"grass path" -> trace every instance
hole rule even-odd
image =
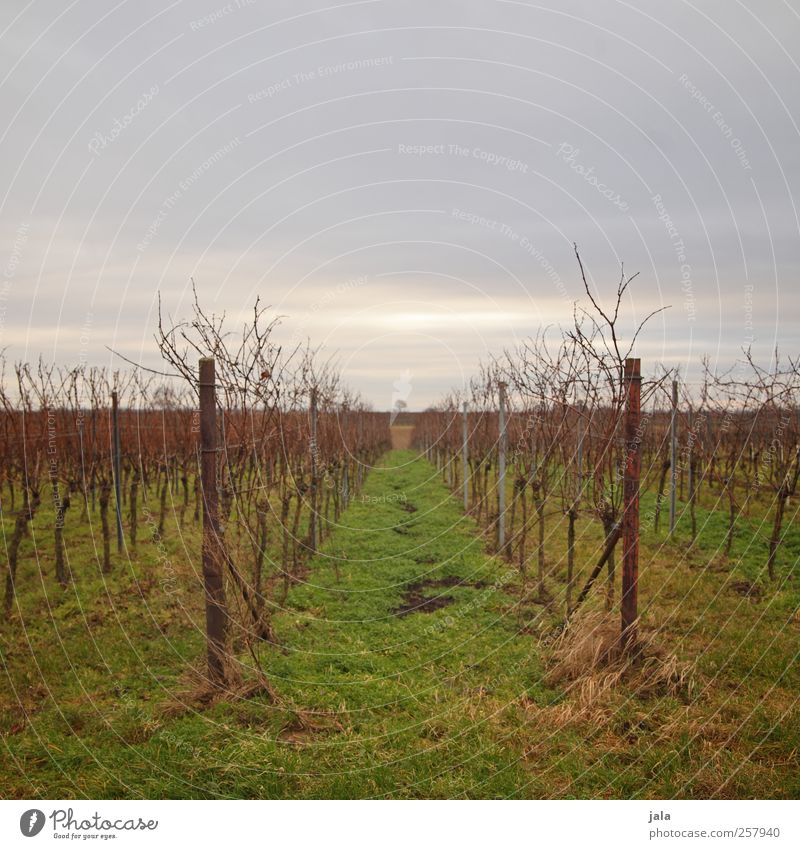
[[[295,586],[274,622],[278,645],[259,648],[259,659],[280,699],[273,705],[265,696],[226,702],[174,716],[163,711],[169,694],[179,689],[187,661],[202,662],[201,610],[165,598],[153,579],[145,614],[126,607],[131,587],[81,585],[81,598],[60,600],[52,613],[57,639],[48,625],[27,632],[28,647],[15,647],[20,633],[5,632],[3,661],[14,689],[6,692],[1,775],[10,776],[9,795],[59,797],[157,797],[504,796],[531,793],[518,749],[504,741],[513,730],[506,708],[529,686],[534,691],[539,674],[531,637],[518,636],[506,612],[511,600],[497,583],[514,577],[514,571],[485,554],[478,537],[430,466],[406,450],[386,455],[309,567],[305,583]],[[17,723],[16,700],[28,702],[29,722]],[[113,618],[98,614],[107,602],[112,593]],[[145,585],[141,575],[129,578],[139,590]],[[153,569],[143,552],[144,571]]]
[[[515,570],[486,555],[473,523],[465,519],[431,466],[407,451],[394,451],[371,474],[364,489],[311,568],[308,583],[290,593],[292,612],[279,617],[276,632],[289,651],[270,667],[275,684],[297,704],[334,714],[345,730],[326,735],[298,733],[300,747],[288,757],[301,770],[312,765],[317,775],[292,779],[298,794],[377,796],[515,795],[532,777],[519,762],[520,751],[504,741],[513,730],[505,711],[528,686],[533,690],[540,675],[531,638],[519,635],[507,612],[512,600],[502,589],[517,576]]]
[[[182,543],[170,541],[168,555],[180,586],[166,594],[158,580],[165,553],[142,549],[134,569],[118,571],[107,581],[83,574],[67,592],[45,596],[47,614],[0,626],[0,647],[7,685],[0,690],[0,772],[6,797],[154,797],[302,798],[307,797],[629,797],[790,796],[798,792],[797,630],[795,593],[788,590],[763,599],[743,597],[729,588],[730,573],[709,566],[701,551],[690,552],[676,567],[675,551],[644,536],[641,596],[647,603],[646,626],[665,629],[661,638],[687,656],[697,656],[701,688],[690,703],[662,696],[643,701],[622,690],[611,695],[591,719],[570,719],[569,697],[544,685],[542,652],[530,630],[544,610],[526,599],[516,569],[485,553],[482,539],[430,464],[404,449],[386,454],[309,567],[304,583],[295,586],[274,622],[278,646],[262,645],[257,653],[278,697],[230,699],[205,708],[164,709],[185,682],[186,668],[203,659],[202,609],[193,557],[181,559]],[[42,610],[41,590],[30,575],[22,603],[27,611]],[[585,567],[600,542],[595,528],[587,521],[587,541],[578,554]],[[86,539],[70,542],[71,557],[91,563]],[[564,553],[554,538],[552,564]]]

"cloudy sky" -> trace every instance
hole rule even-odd
[[[175,317],[186,316],[192,277],[206,307],[240,314],[259,296],[285,317],[279,334],[286,343],[307,337],[337,354],[347,381],[380,408],[388,408],[394,381],[408,375],[411,408],[421,408],[473,373],[478,361],[549,324],[567,324],[582,289],[572,246],[576,241],[601,298],[615,287],[621,263],[639,274],[626,307],[628,323],[661,305],[671,307],[651,323],[637,350],[645,365],[662,362],[692,374],[704,354],[725,366],[750,342],[765,362],[774,348],[798,352],[800,238],[796,202],[800,179],[800,14],[795,0],[669,2],[598,0],[364,0],[338,3],[199,0],[195,2],[3,0],[0,16],[0,190],[3,274],[0,283],[0,344],[11,358],[53,357],[60,362],[112,363],[107,345],[152,366],[159,362],[152,337],[157,292]]]

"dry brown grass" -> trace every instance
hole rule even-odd
[[[569,716],[603,713],[611,695],[620,690],[643,699],[670,695],[688,701],[694,688],[694,668],[660,646],[658,632],[641,634],[636,648],[626,653],[621,651],[619,641],[620,627],[618,618],[604,612],[589,612],[577,616],[551,646],[547,682],[554,686],[564,686],[568,701],[559,706]]]
[[[170,695],[161,707],[161,712],[164,717],[177,717],[203,710],[221,702],[234,702],[265,696],[275,705],[279,701],[268,680],[261,674],[245,677],[238,666],[230,663],[226,673],[226,684],[217,686],[209,680],[205,667],[191,667],[185,672],[178,687]]]
[[[414,428],[414,425],[396,424],[390,427],[392,446],[393,450],[406,449],[411,448],[411,439]]]

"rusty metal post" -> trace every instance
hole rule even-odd
[[[694,441],[695,437],[694,432],[694,421],[693,410],[690,404],[688,409],[687,428],[688,432],[687,445],[688,475],[688,500],[691,504],[692,499],[692,495],[694,488],[694,464],[693,459]]]
[[[349,501],[349,458],[348,449],[346,441],[347,431],[347,421],[348,408],[347,404],[342,404],[341,429],[343,448],[342,497],[343,508],[347,508]]]
[[[641,374],[640,359],[628,358],[625,362],[624,379],[626,394],[625,427],[625,463],[623,487],[623,558],[621,612],[621,646],[624,652],[636,647],[637,640],[638,596],[639,502],[639,490],[641,455],[640,408],[641,386]]]
[[[670,433],[670,500],[669,531],[671,535],[674,530],[676,522],[676,502],[678,475],[677,467],[678,463],[677,456],[677,420],[678,398],[678,384],[677,380],[672,380],[672,387]]]
[[[583,468],[584,464],[583,460],[584,446],[584,423],[583,418],[586,407],[583,405],[578,409],[577,428],[576,467],[577,467],[577,489],[575,501],[576,508],[579,506],[582,499],[583,489]]]
[[[469,475],[468,456],[468,409],[467,402],[464,400],[462,410],[462,461],[463,483],[463,501],[465,514],[469,511],[469,483],[468,479]]]
[[[317,394],[317,389],[312,387],[310,397],[310,431],[311,467],[311,505],[309,535],[311,552],[316,552],[318,545],[317,491],[318,487],[318,475],[317,462],[318,446],[317,442],[318,436],[317,431],[318,427]]]
[[[203,504],[202,551],[202,565],[205,591],[208,671],[211,682],[217,684],[225,681],[226,675],[226,637],[228,617],[223,576],[224,550],[220,526],[217,481],[217,427],[215,381],[215,360],[211,358],[201,358],[199,364],[200,435],[201,443],[201,487]]]
[[[506,500],[505,486],[506,470],[507,432],[506,419],[506,383],[500,381],[498,385],[499,395],[499,439],[498,462],[498,550],[502,552],[505,547],[505,522]]]
[[[112,471],[114,484],[116,508],[115,509],[118,553],[122,551],[124,540],[122,520],[121,481],[121,444],[119,428],[118,405],[118,394],[115,389],[111,394],[112,402]]]

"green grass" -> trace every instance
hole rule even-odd
[[[725,514],[698,510],[702,539],[690,548],[683,521],[673,542],[643,528],[640,596],[645,630],[660,629],[659,639],[684,660],[697,662],[697,690],[690,701],[666,697],[641,699],[621,688],[605,698],[591,717],[564,720],[571,696],[543,683],[549,653],[536,638],[557,620],[558,611],[537,606],[511,566],[486,554],[481,536],[429,464],[404,450],[385,456],[286,602],[274,618],[277,645],[260,645],[256,654],[278,697],[229,698],[204,708],[195,702],[175,711],[176,695],[187,687],[187,669],[203,667],[202,596],[197,572],[197,529],[168,534],[162,551],[143,538],[134,563],[117,563],[110,579],[100,576],[87,523],[73,522],[67,539],[76,582],[62,592],[52,578],[51,538],[45,517],[38,521],[20,568],[20,615],[0,628],[2,660],[7,679],[0,695],[0,776],[4,797],[305,798],[334,797],[796,797],[800,735],[797,705],[798,593],[792,570],[800,536],[790,524],[776,583],[766,584],[760,523],[741,522],[730,563],[717,552],[725,530]],[[562,571],[564,525],[553,517],[548,527],[547,549],[550,589],[558,596]],[[591,567],[600,539],[597,523],[582,517],[578,526],[579,581]],[[410,582],[440,581],[419,590],[424,598],[444,597],[444,607],[399,616]],[[741,580],[759,581],[759,595],[742,596],[732,585]],[[44,577],[31,553],[35,543]],[[254,660],[242,650],[245,667]]]

